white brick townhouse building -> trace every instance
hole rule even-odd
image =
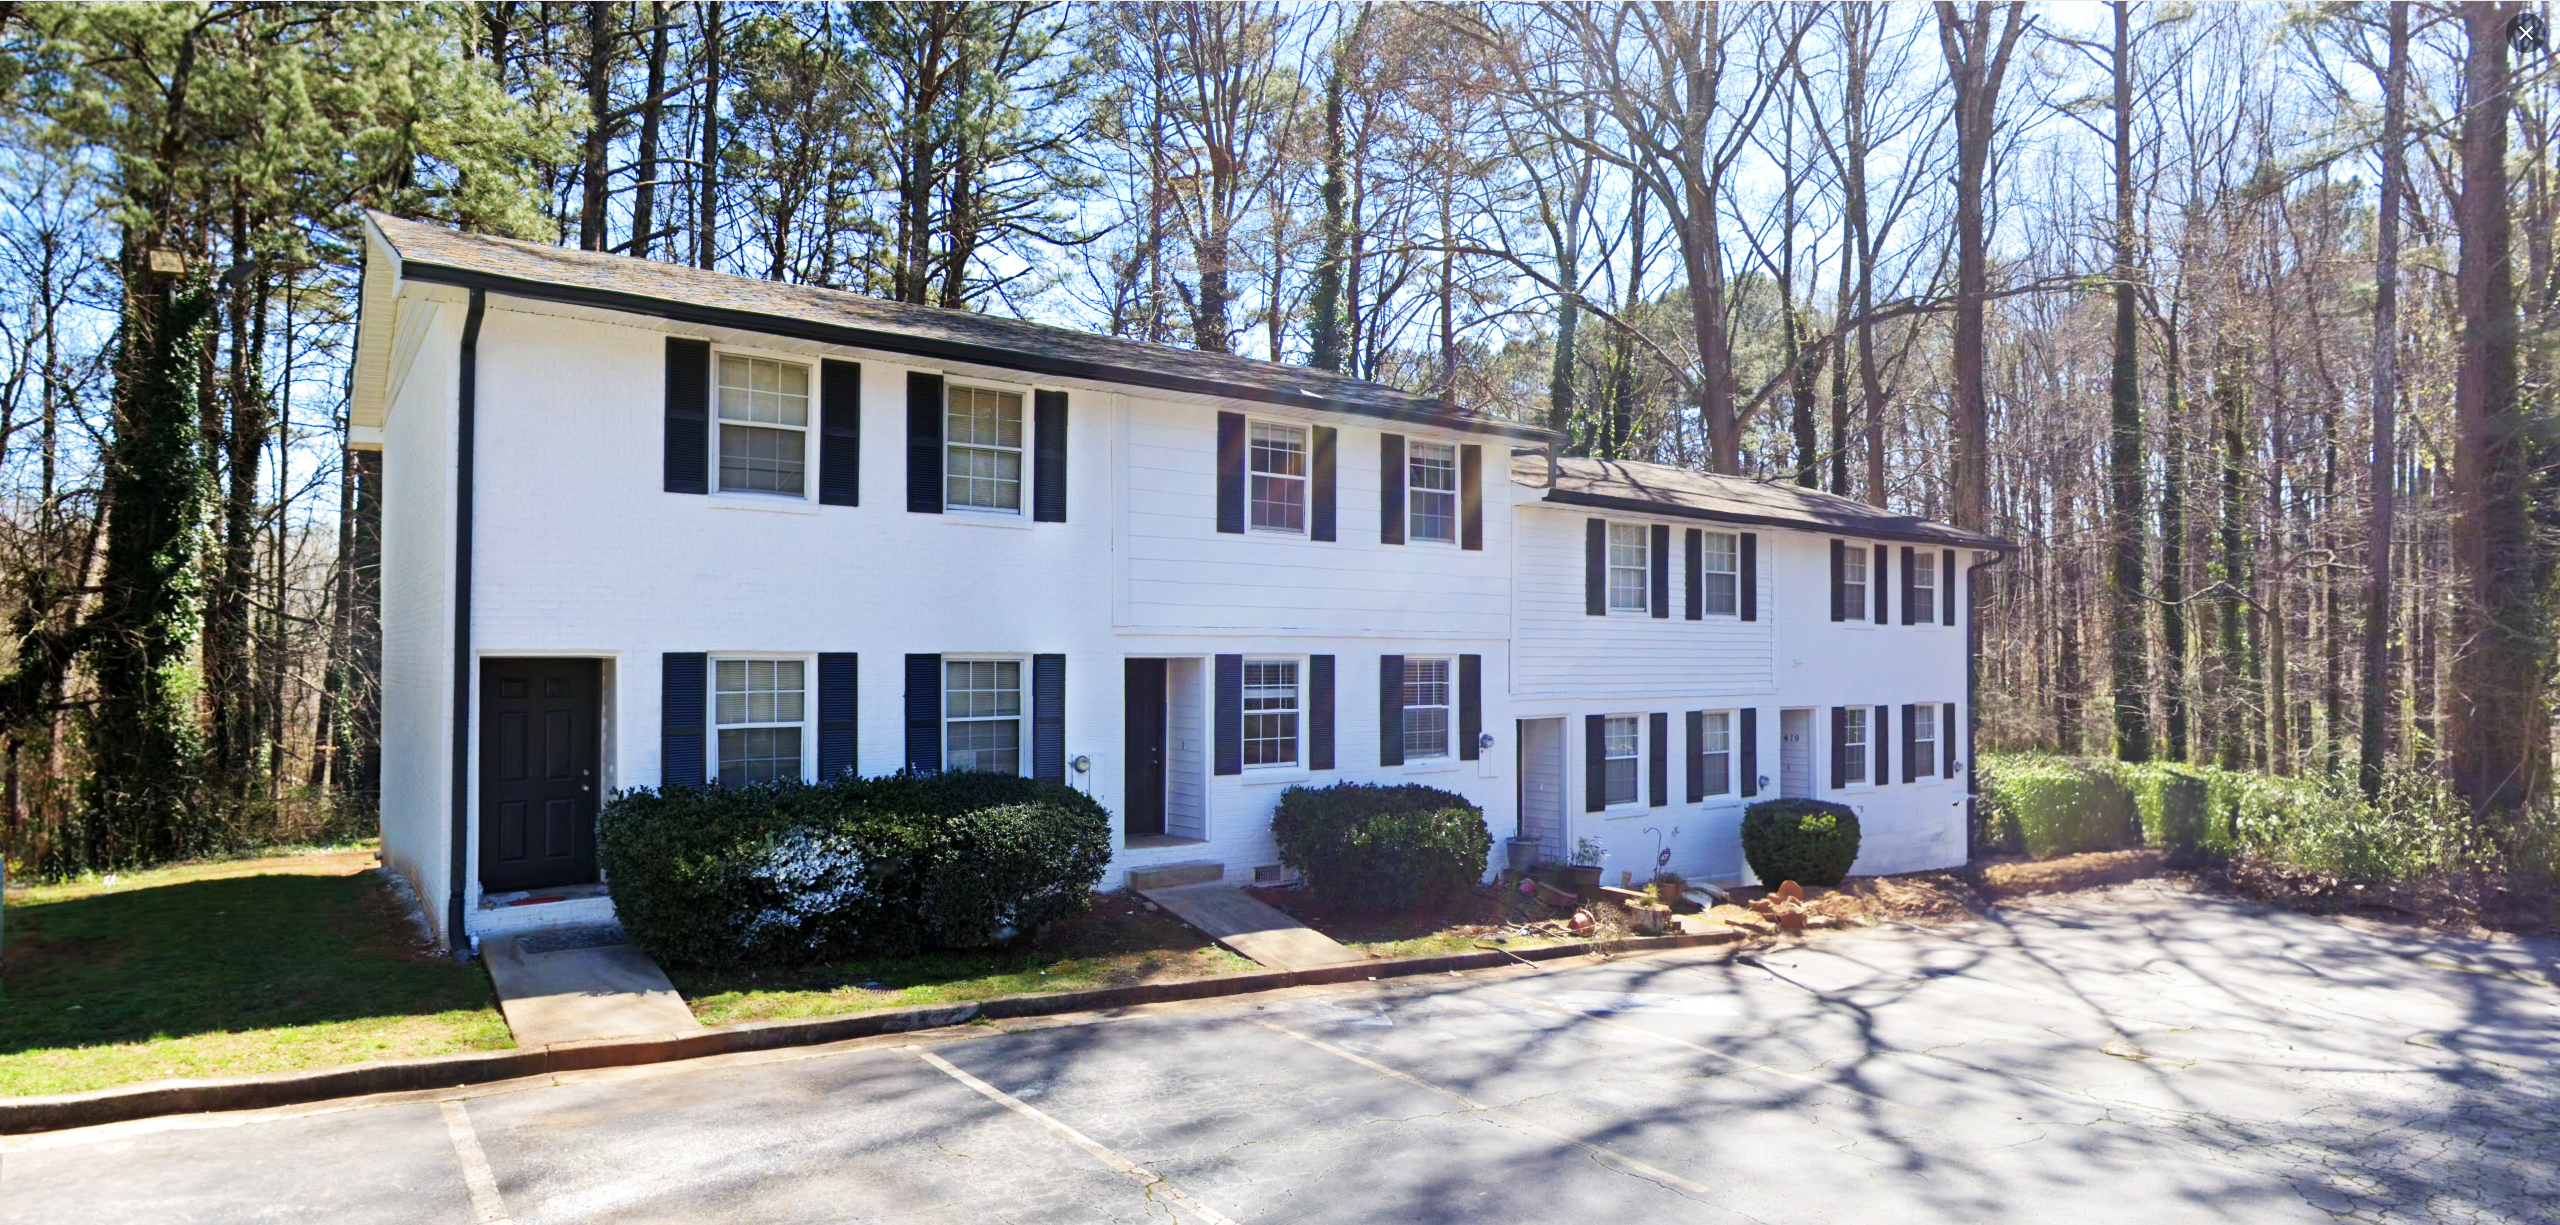
[[[351,424],[355,445],[383,452],[383,853],[450,939],[609,915],[593,852],[595,810],[614,789],[919,769],[1015,770],[1086,790],[1115,815],[1114,886],[1138,869],[1211,864],[1230,880],[1277,874],[1268,817],[1288,785],[1411,780],[1467,795],[1500,835],[1541,835],[1551,858],[1589,837],[1642,878],[1663,849],[1690,875],[1738,878],[1740,804],[1778,793],[1835,796],[1859,806],[1868,837],[1860,871],[1900,871],[1962,861],[1966,577],[2000,542],[1816,493],[1642,465],[1553,459],[1548,433],[1336,375],[661,264],[457,233],[377,214],[369,218]]]

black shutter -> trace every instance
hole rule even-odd
[[[1869,740],[1874,750],[1874,769],[1871,777],[1876,786],[1886,786],[1891,780],[1891,706],[1877,705],[1873,709]]]
[[[1312,770],[1331,770],[1335,768],[1335,726],[1336,692],[1335,657],[1331,655],[1314,655],[1309,657],[1309,706],[1306,716],[1308,767]]]
[[[671,337],[665,340],[664,431],[664,492],[686,494],[707,494],[708,488],[709,403],[710,389],[710,346],[708,341]]]
[[[1065,522],[1067,518],[1069,409],[1067,392],[1059,390],[1035,391],[1033,475],[1033,519],[1038,522]]]
[[[942,700],[941,690],[942,676],[941,657],[937,654],[910,654],[905,657],[905,761],[908,770],[924,773],[937,773],[943,765],[941,734]]]
[[[1600,812],[1606,808],[1606,715],[1586,715],[1586,812]]]
[[[1833,707],[1831,711],[1831,786],[1835,791],[1846,787],[1847,745],[1846,736],[1848,711],[1846,707]]]
[[[1757,618],[1757,580],[1756,533],[1740,532],[1738,554],[1739,620],[1754,622]]]
[[[1239,775],[1242,769],[1242,656],[1238,654],[1221,654],[1214,657],[1214,773],[1218,775]]]
[[[1945,703],[1942,707],[1939,735],[1944,768],[1941,776],[1950,779],[1955,778],[1957,763],[1957,738],[1956,733],[1957,707],[1956,703]]]
[[[1216,530],[1220,533],[1241,534],[1246,530],[1246,419],[1241,413],[1221,412],[1217,414]]]
[[[1482,732],[1481,703],[1481,654],[1463,654],[1458,657],[1457,697],[1458,755],[1460,760],[1472,761],[1480,758],[1479,740]]]
[[[681,787],[700,788],[706,783],[707,654],[699,652],[666,652],[662,657],[661,743],[661,791]]]
[[[1586,540],[1586,614],[1593,616],[1605,616],[1607,612],[1607,523],[1602,518],[1587,519]]]
[[[1311,540],[1331,543],[1337,540],[1336,512],[1337,490],[1336,468],[1337,429],[1326,426],[1313,426],[1311,432],[1309,529]]]
[[[1903,608],[1901,620],[1904,625],[1927,622],[1927,615],[1917,607],[1918,590],[1916,571],[1919,554],[1913,547],[1906,546],[1901,549],[1903,571],[1901,584]]]
[[[821,362],[821,429],[819,461],[819,501],[824,505],[859,506],[861,414],[861,366],[857,363],[829,359]]]
[[[1746,798],[1756,796],[1759,789],[1757,758],[1757,711],[1753,708],[1743,708],[1738,713],[1739,760],[1740,768],[1739,793]]]
[[[821,653],[817,660],[817,777],[822,783],[857,768],[858,657],[855,653]]]
[[[1835,539],[1830,542],[1831,620],[1837,622],[1847,620],[1845,601],[1845,542]]]
[[[1655,712],[1648,716],[1648,805],[1654,807],[1665,806],[1669,801],[1668,772],[1668,712]]]
[[[1032,731],[1032,774],[1036,780],[1064,783],[1065,759],[1063,732],[1065,655],[1061,654],[1035,654],[1033,658]]]
[[[1463,550],[1480,551],[1484,548],[1483,518],[1483,448],[1475,443],[1459,446],[1461,514],[1461,546]]]
[[[908,510],[912,513],[940,514],[944,508],[944,462],[943,457],[944,383],[941,375],[910,371],[908,378]],[[938,768],[939,752],[934,757]]]
[[[1385,544],[1401,545],[1405,543],[1405,497],[1406,465],[1404,436],[1384,433],[1381,437],[1381,541]]]
[[[1650,528],[1648,554],[1651,616],[1658,619],[1667,618],[1669,614],[1669,599],[1670,539],[1668,525],[1656,524]]]
[[[1956,554],[1953,549],[1942,550],[1942,562],[1940,578],[1940,594],[1944,625],[1951,627],[1957,624],[1957,591]]]
[[[1902,781],[1909,784],[1918,778],[1916,719],[1917,704],[1905,704],[1902,709],[1902,752],[1903,756]]]
[[[1685,724],[1687,751],[1686,757],[1687,803],[1699,803],[1705,798],[1706,790],[1705,756],[1703,740],[1705,711],[1691,711],[1686,713]]]
[[[1873,546],[1873,561],[1869,583],[1869,589],[1873,604],[1873,622],[1880,625],[1888,624],[1890,605],[1890,554],[1888,546],[1880,543]]]
[[[1384,655],[1380,657],[1379,690],[1380,766],[1399,766],[1404,763],[1403,744],[1403,694],[1404,658],[1400,655]]]
[[[1685,581],[1685,619],[1701,620],[1703,612],[1703,533],[1701,529],[1692,528],[1685,531],[1683,557]]]

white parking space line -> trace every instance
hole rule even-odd
[[[467,1114],[465,1102],[451,1099],[441,1104],[441,1114],[468,1187],[477,1225],[512,1225],[492,1173]]]
[[[1460,1093],[1380,1063],[1336,1045],[1259,1018],[1247,1018],[1255,1025],[1305,1044],[1389,1078],[1452,1100],[1509,1128],[1519,1130],[1585,1151],[1604,1165],[1702,1200],[1714,1200],[1715,1194],[1709,1188],[1639,1160],[1476,1101]]]
[[[979,1094],[1031,1120],[1094,1157],[1109,1168],[1146,1186],[1150,1200],[1160,1198],[1208,1225],[1237,1225],[1233,1220],[1213,1210],[1152,1171],[1139,1166],[1077,1130],[954,1065],[933,1052],[912,1045],[906,1050]],[[1181,1212],[1175,1213],[1177,1222],[1183,1219]]]

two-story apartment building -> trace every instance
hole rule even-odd
[[[1684,871],[1736,876],[1739,801],[1805,786],[1867,807],[1874,871],[1961,861],[1961,782],[1950,780],[1965,671],[1954,563],[1998,542],[1821,496],[1639,465],[1555,464],[1548,433],[1341,376],[656,263],[467,235],[379,215],[370,217],[351,420],[354,445],[383,452],[384,853],[449,939],[604,917],[611,903],[594,866],[594,812],[614,789],[919,769],[1019,771],[1086,790],[1115,815],[1114,886],[1134,870],[1206,862],[1234,880],[1278,875],[1268,817],[1287,786],[1345,781],[1425,781],[1481,804],[1496,834],[1543,833],[1551,857],[1587,836],[1645,875],[1658,825]],[[1854,535],[1854,551],[1947,545],[1946,619],[1920,625],[1814,622],[1827,543]],[[1949,767],[1897,790],[1909,748],[1842,775],[1840,762],[1922,732]],[[1834,560],[1832,588],[1885,591],[1882,569],[1850,574]],[[1675,739],[1685,766],[1676,789],[1664,775]],[[1628,762],[1647,783],[1626,799]]]

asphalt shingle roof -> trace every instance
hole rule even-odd
[[[2007,540],[1911,515],[1898,514],[1848,498],[1787,483],[1768,483],[1740,477],[1714,475],[1658,463],[1567,457],[1556,461],[1555,485],[1544,500],[1554,503],[1734,523],[1805,528],[1867,538],[2000,550],[2013,548]],[[1513,480],[1526,485],[1545,485],[1548,462],[1542,453],[1514,456]]]

